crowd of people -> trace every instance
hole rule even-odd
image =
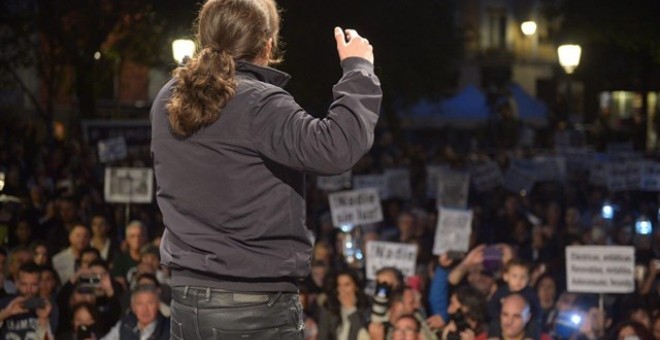
[[[434,256],[432,249],[437,220],[436,200],[426,194],[425,166],[441,163],[460,170],[473,159],[492,159],[504,168],[514,155],[530,156],[523,151],[501,150],[460,154],[449,143],[436,147],[410,143],[404,148],[395,144],[387,131],[379,130],[373,150],[354,167],[353,174],[379,173],[385,169],[405,167],[410,170],[413,196],[409,199],[392,198],[382,201],[384,221],[360,228],[359,247],[364,250],[368,239],[416,245],[418,250],[416,275],[405,277],[396,267],[379,268],[375,280],[366,280],[364,261],[348,261],[343,251],[346,232],[332,226],[326,192],[316,188],[314,179],[307,181],[307,224],[315,240],[310,276],[300,283],[300,293],[305,319],[304,331],[307,339],[637,339],[660,339],[660,287],[659,283],[660,227],[645,235],[635,233],[634,222],[640,216],[657,216],[658,202],[656,194],[634,191],[612,193],[585,180],[586,173],[574,174],[564,182],[552,181],[536,183],[532,191],[522,196],[499,187],[483,192],[470,191],[468,204],[474,214],[469,252],[463,254],[447,253]],[[150,167],[149,152],[130,153],[126,159],[109,164],[99,163],[95,147],[75,138],[60,141],[36,142],[33,124],[7,121],[0,126],[0,172],[5,174],[0,205],[0,240],[5,240],[0,256],[0,338],[77,339],[169,339],[169,306],[171,293],[167,268],[160,265],[159,240],[165,227],[156,204],[132,204],[129,217],[125,205],[105,203],[103,191],[104,166]],[[567,292],[564,250],[567,245],[630,245],[635,247],[636,283],[634,293],[603,295]],[[616,207],[613,218],[602,217],[602,206],[606,201]]]

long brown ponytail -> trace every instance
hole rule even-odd
[[[274,0],[208,0],[202,8],[196,24],[197,40],[201,50],[184,65],[177,68],[173,74],[176,84],[167,107],[171,127],[174,134],[185,137],[194,133],[202,127],[210,125],[218,119],[222,110],[235,94],[236,83],[235,76],[235,61],[242,60],[251,62],[259,58],[266,58],[271,63],[276,62],[275,56],[277,51],[280,19]],[[271,55],[264,56],[269,39],[272,45]]]

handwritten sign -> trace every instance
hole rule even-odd
[[[444,171],[438,179],[437,200],[437,204],[444,207],[465,208],[467,207],[468,196],[469,192],[469,182],[470,176],[468,173],[452,171]]]
[[[333,176],[318,176],[316,181],[318,189],[326,191],[334,191],[351,188],[351,171],[348,171],[342,174]]]
[[[117,168],[109,167],[105,169],[104,195],[106,202],[119,203],[150,203],[153,199],[153,169],[149,168]]]
[[[567,246],[566,253],[567,287],[569,292],[602,293],[628,293],[635,291],[634,272],[635,259],[634,252],[634,248],[629,246]]]
[[[471,173],[472,181],[476,190],[481,193],[502,185],[503,181],[503,177],[502,172],[500,168],[495,161],[489,161],[483,164],[476,165],[471,168]]]
[[[438,213],[438,218],[433,249],[433,254],[440,255],[448,251],[463,251],[467,252],[469,245],[473,215],[473,210],[453,209],[440,207]]]
[[[376,189],[371,188],[365,189],[332,193],[328,195],[329,203],[332,217],[333,225],[339,228],[346,225],[353,226],[379,222],[383,220],[382,211],[379,195]]]
[[[357,175],[353,176],[353,189],[357,190],[364,189],[373,188],[377,190],[380,199],[387,199],[389,196],[387,183],[386,179],[384,175],[376,174],[370,174],[368,175]]]
[[[418,249],[417,245],[411,244],[389,242],[373,241],[368,241],[366,245],[366,269],[367,279],[372,280],[376,279],[376,272],[380,269],[386,267],[394,267],[398,269],[403,273],[405,277],[409,277],[415,275],[416,262]]]
[[[126,158],[127,154],[127,148],[126,143],[124,137],[115,137],[117,138],[112,138],[98,141],[97,145],[99,160],[103,163],[105,163]]]

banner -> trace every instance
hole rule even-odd
[[[371,188],[365,189],[332,193],[328,195],[329,203],[332,217],[333,225],[338,228],[347,225],[353,226],[379,222],[383,220],[382,210],[379,196],[376,189]]]
[[[353,189],[357,190],[362,189],[374,188],[376,189],[381,200],[383,200],[389,197],[387,181],[384,175],[374,174],[368,175],[357,175],[353,176]]]
[[[387,196],[382,196],[382,199],[393,198],[410,199],[412,195],[411,195],[410,172],[408,169],[386,169],[384,173],[385,180],[387,184]]]
[[[104,195],[106,202],[117,203],[151,203],[153,198],[153,169],[149,168],[115,168],[109,167],[105,169]]]
[[[317,176],[316,184],[318,189],[325,191],[335,191],[340,190],[347,189],[351,187],[351,177],[352,172],[350,170],[342,174],[333,176]]]
[[[438,206],[458,208],[467,208],[469,190],[469,185],[470,175],[467,173],[452,171],[444,171],[438,179],[437,199],[436,201]]]
[[[127,150],[126,143],[124,137],[120,136],[121,137],[112,138],[98,141],[97,145],[98,153],[99,158],[100,162],[105,163],[118,160],[121,160],[127,157]]]
[[[415,275],[416,262],[418,249],[417,245],[413,244],[375,241],[368,241],[366,245],[366,271],[367,279],[372,280],[376,280],[376,272],[380,269],[386,267],[394,267],[398,269],[407,277]]]
[[[566,251],[567,289],[570,292],[599,293],[629,293],[635,291],[634,272],[635,259],[633,246],[567,246]]]
[[[471,172],[472,181],[477,192],[484,192],[497,187],[503,184],[503,177],[502,172],[500,168],[496,162],[492,161],[488,161],[484,164],[480,164],[472,167]]]
[[[473,215],[473,210],[454,209],[438,207],[438,218],[433,249],[433,255],[440,255],[448,251],[462,251],[467,252],[469,248],[469,243],[471,231]]]

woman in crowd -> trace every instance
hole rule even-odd
[[[367,329],[368,325],[367,320],[370,310],[368,299],[364,293],[361,282],[356,272],[351,270],[341,270],[332,276],[327,287],[328,297],[321,309],[319,316],[318,335],[317,340],[369,340],[369,335]]]

